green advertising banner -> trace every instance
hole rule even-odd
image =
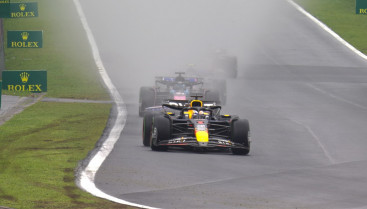
[[[10,17],[10,0],[0,0],[0,18],[6,18]]]
[[[36,93],[47,92],[47,71],[43,70],[38,70],[40,71],[3,71],[2,73],[2,77],[3,81],[2,88],[4,90],[19,92],[32,92]]]
[[[10,18],[23,18],[34,17],[38,17],[38,3],[36,2],[32,2],[30,3],[11,3],[10,6]]]
[[[356,14],[363,14],[367,15],[367,0],[356,0]]]
[[[10,48],[42,48],[43,46],[43,31],[8,31],[7,34],[7,47]]]

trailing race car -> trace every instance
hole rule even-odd
[[[155,83],[154,87],[140,87],[139,104],[139,116],[142,117],[146,108],[163,104],[166,100],[187,100],[191,94],[195,94],[198,93],[203,94],[206,100],[214,101],[219,105],[221,101],[221,96],[218,90],[214,88],[205,88],[204,85],[203,78],[199,77],[186,77],[182,76],[185,72],[175,72],[179,75],[176,77],[156,77]]]
[[[218,80],[229,78],[236,78],[238,74],[238,61],[237,56],[235,56],[227,54],[226,50],[222,49],[217,49],[212,53],[205,59],[198,63],[200,67],[198,68],[194,68],[195,64],[190,64],[187,72],[190,72],[196,75],[203,76],[207,78],[220,79]]]
[[[216,50],[213,60],[212,68],[214,73],[217,75],[220,75],[221,77],[236,78],[237,76],[238,66],[237,57],[235,56],[227,55],[225,51],[223,50]]]
[[[247,155],[250,150],[250,145],[251,141],[249,136],[250,132],[248,120],[239,118],[238,116],[222,115],[220,113],[221,106],[217,106],[212,102],[205,102],[198,100],[198,96],[194,96],[197,98],[187,103],[180,101],[172,101],[159,107],[153,108],[144,115],[143,124],[143,145],[150,146],[153,151],[162,151],[166,150],[170,147],[189,147],[202,150],[211,149],[231,149],[232,153],[238,155]]]

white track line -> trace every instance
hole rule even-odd
[[[87,35],[92,51],[94,59],[100,74],[105,84],[110,92],[111,96],[117,107],[117,117],[112,129],[108,136],[106,140],[99,149],[93,158],[89,162],[85,169],[81,171],[77,174],[77,183],[79,187],[95,196],[109,200],[118,203],[141,208],[147,208],[151,209],[153,207],[150,207],[133,203],[114,197],[105,193],[96,187],[94,181],[96,173],[104,161],[113,149],[114,145],[119,138],[124,127],[126,122],[126,108],[122,98],[108,75],[101,59],[97,45],[88,24],[81,6],[79,0],[73,0],[82,23]]]
[[[327,32],[337,40],[356,54],[362,58],[366,60],[367,60],[367,56],[358,50],[342,38],[327,26],[316,18],[306,11],[300,6],[292,0],[286,0],[293,6],[302,13]],[[327,157],[332,164],[335,164],[335,161],[325,147],[321,142],[321,141],[315,134],[310,127],[304,125],[298,122],[296,122],[302,125],[311,133],[318,143],[324,152],[326,157]],[[349,101],[326,92],[320,89],[313,85],[309,86],[316,90],[331,97],[342,101],[353,105],[363,109],[366,109],[366,107]]]
[[[306,11],[300,6],[292,0],[286,0],[298,10],[309,18],[323,29],[344,45],[355,53],[364,59],[367,60],[367,56],[358,50],[350,44],[347,42],[332,30],[327,26],[316,18]]]
[[[347,103],[354,106],[362,109],[365,110],[367,109],[367,107],[353,102],[338,96],[331,93],[325,91],[320,88],[319,88],[312,84],[308,84],[309,87],[317,91],[330,97],[343,102],[346,103]]]
[[[310,127],[296,120],[292,119],[290,119],[290,120],[303,127],[308,131],[315,140],[321,149],[322,149],[325,156],[329,161],[332,164],[336,164],[336,162],[321,141],[321,140],[314,132]]]

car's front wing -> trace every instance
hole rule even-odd
[[[175,138],[167,140],[160,141],[157,146],[185,146],[192,147],[213,148],[240,148],[247,149],[247,147],[239,143],[232,142],[231,140],[220,138],[209,138],[209,142],[198,142],[195,137],[178,137],[180,138]]]

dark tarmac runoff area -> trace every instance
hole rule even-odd
[[[23,108],[21,108],[24,104],[24,102],[28,99],[16,96],[2,95],[1,98],[0,118],[0,125],[1,125],[7,120],[12,117],[15,113],[19,112]]]
[[[0,115],[2,115],[9,111],[13,106],[14,108],[19,101],[20,99],[20,97],[16,96],[1,95],[1,102]]]

